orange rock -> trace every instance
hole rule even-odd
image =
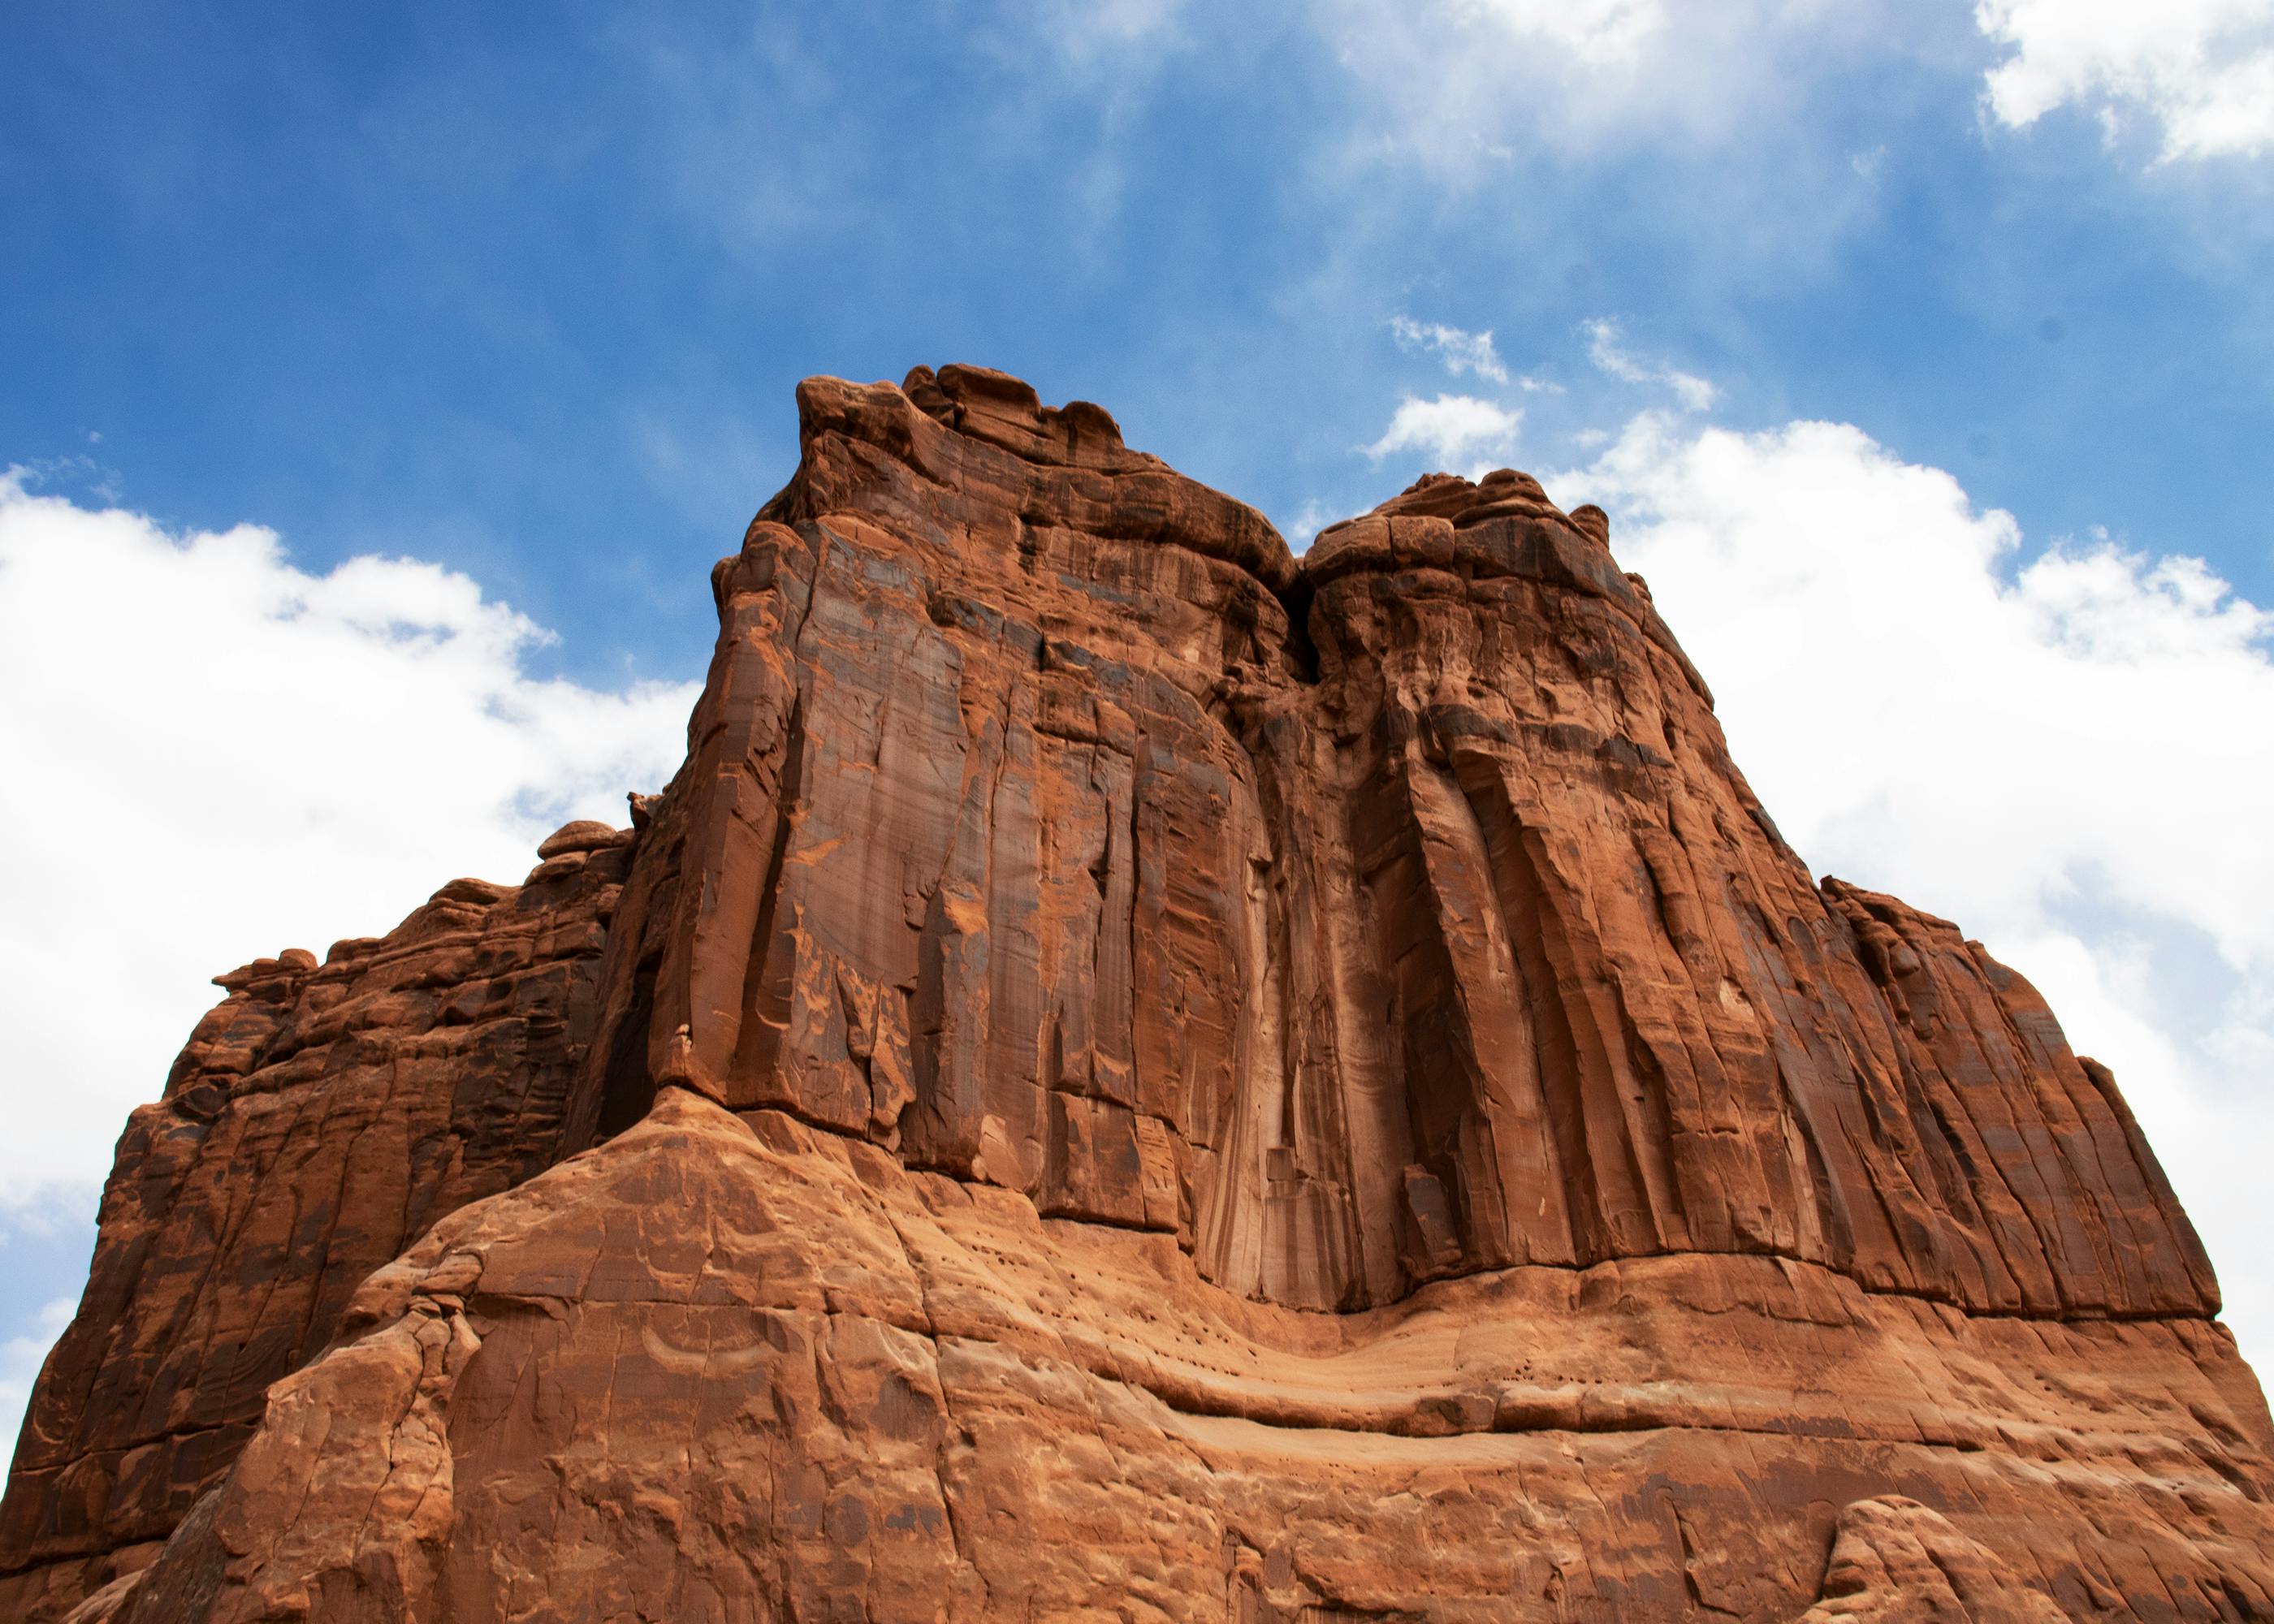
[[[1293,558],[1260,515],[1126,447],[1107,414],[953,366],[891,386],[801,385],[802,464],[712,577],[722,628],[681,772],[626,831],[564,829],[522,891],[457,882],[389,939],[249,966],[122,1144],[87,1305],[43,1375],[0,1522],[0,1612],[96,1620],[661,1618],[2230,1618],[2274,1615],[2274,1428],[2224,1327],[2210,1266],[2105,1069],[2074,1056],[2033,989],[1946,923],[1836,880],[1815,885],[1729,762],[1706,690],[1590,507],[1565,516],[1528,476],[1432,477]]]
[[[87,1291],[32,1396],[0,1522],[0,1617],[50,1617],[72,1597],[147,1560],[233,1460],[261,1416],[267,1388],[322,1349],[357,1286],[450,1210],[538,1173],[562,1154],[574,1083],[595,1016],[598,958],[630,854],[618,851],[547,860],[522,888],[454,880],[388,937],[336,943],[322,965],[296,949],[216,978],[230,996],[199,1024],[157,1102],[134,1112],[121,1139]]]

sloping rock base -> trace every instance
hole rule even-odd
[[[571,824],[519,887],[453,881],[393,934],[247,965],[121,1141],[87,1296],[36,1390],[0,1515],[0,1617],[97,1621],[851,1620],[2246,1620],[2274,1617],[2274,1427],[2218,1312],[2211,1268],[2107,1070],[2074,1054],[2035,990],[1946,921],[1804,868],[1729,761],[1707,690],[1589,507],[1564,514],[1525,475],[1430,478],[1292,556],[1261,515],[1131,449],[1097,407],[1045,408],[1015,379],[951,367],[892,386],[802,385],[801,467],[712,578],[721,631],[681,774],[623,829]]]

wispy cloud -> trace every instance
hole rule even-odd
[[[1172,34],[1184,9],[1184,0],[1047,0],[1033,17],[1033,26],[1078,63],[1087,63]]]
[[[1408,352],[1435,356],[1451,376],[1474,375],[1481,380],[1515,387],[1525,393],[1562,393],[1562,386],[1532,374],[1511,374],[1497,352],[1493,331],[1471,332],[1443,323],[1423,323],[1402,315],[1391,318],[1389,326],[1400,348]]]
[[[2165,0],[2152,6],[2135,0],[1979,0],[1974,16],[1982,33],[2011,51],[1986,77],[1985,102],[1995,119],[2010,127],[2026,127],[2056,108],[2074,102],[2096,108],[2112,135],[2128,114],[2142,113],[2162,127],[2162,162],[2274,152],[2274,0]]]
[[[54,457],[29,459],[11,465],[0,477],[11,478],[25,488],[45,487],[52,491],[79,491],[102,502],[117,502],[122,496],[122,477],[118,470],[100,462],[87,454],[70,454]],[[101,434],[90,432],[86,435],[88,445],[100,444]]]
[[[1663,0],[1465,0],[1454,10],[1500,26],[1513,36],[1562,49],[1580,63],[1594,67],[1631,64],[1645,41],[1667,29],[1668,19]]]
[[[1398,452],[1421,450],[1436,458],[1440,468],[1465,462],[1479,454],[1504,455],[1512,449],[1524,417],[1521,409],[1511,409],[1481,398],[1458,395],[1441,395],[1427,400],[1409,395],[1401,401],[1382,436],[1362,450],[1376,462]]]
[[[1699,412],[1711,407],[1719,397],[1718,387],[1702,377],[1647,360],[1626,348],[1620,324],[1608,319],[1595,319],[1584,324],[1592,364],[1607,374],[1625,382],[1663,386],[1670,389],[1687,410]]]
[[[1468,373],[1504,385],[1510,380],[1506,368],[1496,351],[1491,330],[1473,333],[1442,323],[1423,323],[1401,315],[1391,318],[1389,327],[1400,347],[1409,351],[1435,355],[1454,377]]]
[[[1322,501],[1314,498],[1305,501],[1294,515],[1280,527],[1292,551],[1299,553],[1306,549],[1320,530],[1343,515]]]
[[[1674,5],[1663,0],[1315,0],[1311,9],[1347,68],[1380,101],[1382,144],[1443,170],[1461,171],[1526,150],[1576,153],[1647,146],[1675,137],[1691,146],[1754,135],[1797,100],[1805,81],[1852,57],[1859,29],[1853,5],[1836,8],[1779,0],[1727,0],[1713,5]]]

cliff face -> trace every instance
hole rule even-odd
[[[2074,1056],[2033,989],[1946,923],[1834,880],[1816,887],[1728,761],[1706,690],[1588,508],[1565,515],[1524,475],[1429,479],[1292,558],[1261,515],[1125,447],[1110,417],[970,368],[801,387],[802,465],[712,578],[722,629],[681,772],[627,832],[566,830],[519,891],[456,882],[389,939],[251,967],[123,1139],[87,1303],[42,1377],[0,1522],[0,1612],[93,1619],[814,1617],[2218,1618],[2274,1616],[2274,1431],[2223,1327],[2210,1267],[2105,1070]]]
[[[616,831],[591,823],[561,831],[523,888],[453,881],[387,938],[341,941],[322,965],[298,951],[217,977],[229,996],[199,1024],[157,1101],[133,1113],[120,1140],[89,1284],[32,1398],[0,1519],[0,1618],[49,1616],[86,1586],[150,1555],[229,1466],[261,1417],[267,1387],[324,1347],[357,1287],[448,1211],[538,1174],[584,1139],[563,1139],[575,1083],[594,1019],[598,959],[629,853]]]

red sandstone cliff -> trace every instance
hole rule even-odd
[[[1429,479],[1293,558],[1261,515],[1126,447],[1098,408],[1045,409],[1015,380],[956,367],[891,386],[802,385],[801,467],[712,578],[722,629],[681,772],[625,833],[572,826],[519,890],[456,881],[389,937],[248,967],[122,1141],[87,1300],[41,1379],[0,1515],[0,1614],[86,1620],[980,1618],[2225,1619],[2274,1617],[2274,1431],[2224,1327],[2210,1267],[2105,1070],[2074,1056],[2034,990],[1947,924],[1838,881],[1815,886],[1729,763],[1706,688],[1587,508],[1565,515],[1524,475]]]

